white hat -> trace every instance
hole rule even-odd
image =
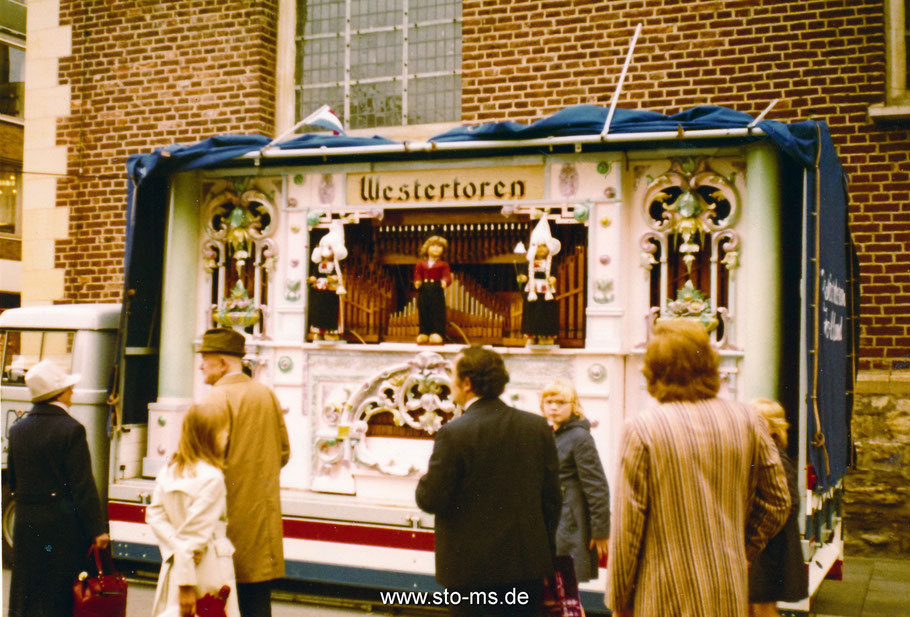
[[[542,216],[532,232],[529,242],[527,255],[529,260],[534,259],[538,246],[542,244],[546,245],[549,250],[549,256],[551,257],[557,254],[561,248],[561,244],[559,240],[552,237],[548,220]]]
[[[65,372],[54,362],[50,360],[43,360],[29,369],[25,376],[25,380],[32,396],[31,402],[40,402],[54,397],[64,392],[80,381],[80,375],[70,375]]]
[[[344,228],[343,222],[339,219],[334,219],[330,224],[328,233],[320,239],[318,246],[314,249],[311,257],[313,262],[317,263],[322,260],[323,252],[324,247],[329,247],[337,260],[343,260],[349,255],[345,245]]]

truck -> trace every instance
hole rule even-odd
[[[68,370],[80,371],[85,360],[112,384],[95,411],[104,430],[92,452],[98,458],[116,558],[154,565],[161,557],[144,517],[156,475],[175,449],[183,412],[206,392],[194,355],[205,329],[218,326],[235,328],[247,337],[245,364],[253,376],[276,391],[291,440],[291,459],[280,475],[287,579],[400,591],[438,591],[433,578],[433,517],[417,509],[413,491],[427,464],[436,430],[462,412],[451,400],[452,358],[467,344],[489,345],[502,354],[511,375],[503,400],[540,414],[539,393],[547,381],[559,377],[575,384],[607,474],[615,478],[623,422],[652,404],[640,369],[651,326],[663,319],[688,318],[705,324],[720,358],[723,396],[745,401],[761,396],[781,400],[791,425],[791,455],[800,468],[802,544],[812,592],[842,563],[842,480],[850,463],[850,420],[858,319],[856,263],[847,227],[847,185],[826,125],[815,120],[786,124],[706,105],[672,115],[582,105],[570,107],[529,125],[502,123],[456,128],[423,142],[398,142],[381,138],[309,133],[276,143],[263,136],[219,136],[188,146],[177,145],[130,157],[123,297],[111,356],[74,356]],[[562,246],[550,265],[558,311],[554,344],[530,344],[522,331],[523,285],[530,234],[543,221]],[[35,341],[61,331],[34,306],[1,314],[4,433],[28,405],[20,374],[35,360]],[[413,274],[420,245],[430,234],[446,237],[453,281],[445,290],[446,330],[442,344],[420,344]],[[344,239],[337,328],[327,337],[311,326],[310,301],[319,273],[313,250],[332,228]],[[591,612],[603,611],[604,568],[597,579],[581,585],[582,601]],[[66,326],[75,352],[82,328]],[[783,608],[808,612],[811,598]],[[9,503],[4,499],[4,539]]]

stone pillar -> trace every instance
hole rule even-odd
[[[857,456],[855,468],[845,477],[844,518],[846,553],[885,556],[910,555],[910,371],[863,371],[858,375],[852,427]]]
[[[746,192],[742,213],[736,227],[744,238],[741,256],[741,266],[735,273],[737,285],[737,313],[734,317],[739,340],[745,353],[742,363],[742,379],[739,386],[739,400],[749,400],[756,397],[775,397],[778,389],[777,371],[780,355],[781,319],[779,312],[781,293],[780,262],[781,258],[780,235],[780,220],[781,204],[779,160],[778,151],[769,143],[763,142],[750,146],[747,153]]]
[[[172,185],[165,242],[164,275],[161,310],[161,330],[158,393],[158,399],[184,398],[191,399],[193,395],[194,358],[193,341],[196,334],[195,311],[194,303],[197,295],[197,264],[199,249],[199,215],[196,198],[198,189],[195,174],[183,173],[175,176]]]

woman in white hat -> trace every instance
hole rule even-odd
[[[531,234],[527,251],[528,275],[519,275],[518,282],[524,284],[524,295],[521,330],[526,337],[528,344],[552,345],[558,333],[558,302],[555,298],[556,286],[556,279],[551,275],[552,259],[561,249],[561,241],[552,237],[548,220],[542,217]]]
[[[339,322],[340,296],[346,293],[343,282],[339,261],[344,260],[348,254],[345,243],[343,223],[337,219],[331,222],[329,232],[321,239],[311,255],[311,259],[314,264],[314,272],[308,279],[310,287],[308,298],[308,323],[314,339],[339,340]]]
[[[72,614],[72,584],[85,564],[88,549],[93,543],[105,549],[109,542],[107,521],[101,506],[93,476],[85,428],[68,414],[78,376],[68,374],[52,361],[44,360],[32,367],[24,377],[34,404],[30,412],[9,428],[8,473],[16,501],[16,514],[13,532],[13,564],[8,615],[12,617],[24,617]]]

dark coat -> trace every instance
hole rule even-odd
[[[543,417],[515,409],[494,398],[477,400],[462,416],[444,425],[437,434],[427,473],[420,479],[416,492],[417,505],[435,515],[436,580],[449,589],[491,588],[526,581],[538,581],[553,572],[552,560],[561,502],[558,480],[558,461],[552,432]]]
[[[800,503],[796,466],[784,450],[778,447],[780,458],[786,474],[788,487],[791,499],[791,508],[786,522],[782,530],[770,540],[749,571],[749,601],[755,603],[778,602],[796,602],[808,596],[808,579],[802,553],[799,528]]]
[[[11,578],[9,617],[54,617],[72,615],[72,585],[77,575],[85,567],[87,551],[96,536],[107,532],[107,522],[102,510],[92,472],[85,428],[60,407],[47,403],[36,403],[29,413],[9,429],[8,473],[16,501],[16,514],[13,532],[13,566]]]
[[[590,431],[590,422],[573,416],[558,428],[555,435],[559,461],[559,474],[563,497],[562,511],[556,537],[557,555],[572,555],[579,581],[589,580],[598,576],[598,558],[596,549],[589,548],[591,538],[608,538],[610,531],[610,503],[609,488],[600,458]]]

